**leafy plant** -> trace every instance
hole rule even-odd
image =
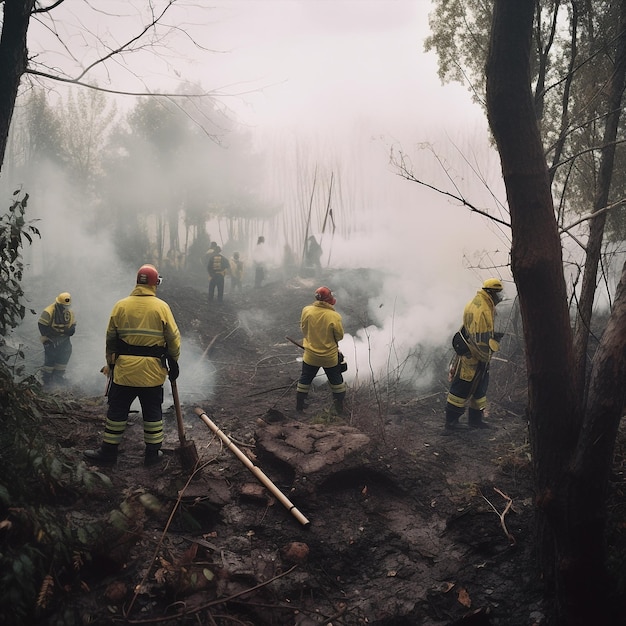
[[[13,201],[7,213],[0,217],[0,346],[5,349],[4,337],[24,319],[26,308],[22,302],[24,294],[21,284],[24,267],[21,254],[25,239],[32,245],[34,236],[41,237],[39,230],[30,222],[26,222],[25,215],[29,194],[16,190],[13,194]],[[0,353],[4,361],[8,358],[4,349]]]
[[[14,375],[23,356],[20,349],[7,352],[6,336],[24,319],[26,308],[22,302],[24,294],[21,284],[24,268],[21,251],[26,241],[31,244],[35,236],[41,237],[39,230],[25,219],[28,196],[18,190],[13,193],[13,201],[7,213],[0,217],[0,404],[3,408],[0,418],[0,457],[3,469],[0,481],[0,623],[32,624],[47,610],[56,589],[67,585],[68,580],[75,578],[77,555],[88,554],[93,539],[101,535],[103,521],[92,519],[69,523],[70,519],[53,506],[61,493],[69,499],[78,493],[111,484],[106,476],[88,470],[84,464],[75,464],[63,450],[51,447],[46,439],[42,411],[45,406],[38,383],[32,378],[16,382]]]

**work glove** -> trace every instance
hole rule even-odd
[[[72,326],[64,330],[64,334],[67,336],[73,336],[75,333],[75,326]]]
[[[499,342],[503,337],[505,333],[503,332],[494,332],[494,339]]]
[[[179,366],[176,360],[169,358],[168,360],[169,368],[169,378],[172,383],[178,378],[179,374]]]

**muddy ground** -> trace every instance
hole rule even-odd
[[[123,512],[125,533],[94,541],[95,558],[81,567],[80,584],[68,586],[63,611],[72,610],[81,623],[302,625],[325,624],[427,625],[478,624],[525,626],[544,623],[540,585],[533,555],[532,496],[524,406],[524,384],[520,366],[504,360],[493,363],[489,430],[467,429],[446,437],[442,427],[446,387],[445,364],[451,353],[444,348],[441,379],[419,395],[410,385],[374,386],[365,382],[348,390],[346,415],[334,415],[330,393],[323,380],[313,389],[305,415],[295,413],[295,385],[300,369],[300,350],[284,337],[300,338],[298,324],[301,307],[311,302],[314,288],[329,279],[292,277],[256,291],[250,286],[241,294],[226,293],[224,303],[208,306],[206,290],[181,280],[165,282],[158,294],[170,303],[185,338],[205,347],[202,355],[211,365],[214,384],[210,397],[182,401],[187,441],[186,454],[181,454],[174,408],[166,401],[165,461],[156,468],[144,469],[141,414],[131,414],[117,466],[101,470],[112,481],[113,489],[97,488],[91,496],[68,506],[68,515],[114,519],[112,512]],[[80,462],[82,450],[99,445],[106,399],[74,396],[71,386],[56,392],[69,409],[62,444]],[[348,332],[358,331],[367,294],[350,292],[354,276],[335,274],[333,288],[347,295],[336,303]],[[262,485],[255,470],[261,470],[287,502]],[[195,412],[199,407],[227,439],[220,438]],[[196,450],[200,463],[193,472],[184,466]],[[250,461],[253,471],[239,459],[228,442]]]

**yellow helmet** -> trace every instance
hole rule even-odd
[[[70,293],[66,292],[63,292],[58,295],[56,299],[56,303],[62,305],[66,306],[70,306],[71,304],[71,297]]]
[[[487,289],[495,291],[502,291],[503,287],[502,282],[498,279],[494,278],[490,278],[485,280],[482,286],[483,289]]]

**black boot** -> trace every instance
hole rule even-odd
[[[464,412],[462,410],[452,406],[448,404],[446,407],[445,420],[445,431],[452,431],[457,429],[459,425],[459,419]]]
[[[297,392],[296,397],[296,411],[299,412],[303,412],[305,407],[305,401],[307,397],[308,394],[303,392]]]
[[[117,462],[118,446],[114,444],[103,442],[98,450],[85,450],[83,453],[83,457],[90,462],[100,465],[112,465]]]
[[[488,429],[492,427],[489,424],[483,421],[483,411],[478,409],[474,409],[470,408],[468,414],[468,423],[470,428],[481,429]]]
[[[156,464],[160,462],[164,455],[161,449],[161,444],[146,444],[145,454],[144,461],[144,466],[148,467]]]
[[[344,404],[345,392],[334,394],[334,405],[336,413],[340,416],[343,415],[344,409]]]

